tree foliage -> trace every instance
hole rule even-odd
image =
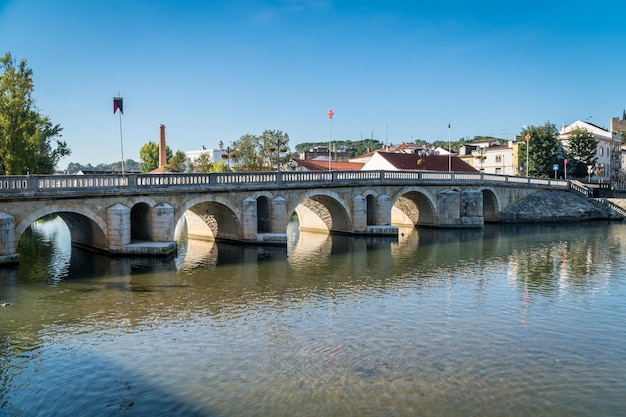
[[[263,165],[273,170],[274,169],[279,170],[288,160],[290,158],[288,145],[289,139],[288,135],[279,130],[265,130],[261,135],[260,140],[262,155],[264,155]]]
[[[576,128],[571,134],[564,144],[565,154],[568,159],[568,174],[578,178],[583,178],[588,176],[587,167],[589,165],[595,166],[597,159],[597,141],[591,132],[583,128]]]
[[[184,152],[178,149],[174,155],[168,158],[168,162],[166,167],[167,171],[177,173],[186,171],[186,156]]]
[[[261,143],[259,137],[251,134],[247,134],[240,137],[238,141],[235,142],[235,150],[231,158],[238,170],[243,171],[259,171],[263,165],[263,156],[261,152]]]
[[[153,141],[150,141],[142,146],[139,151],[140,161],[140,173],[147,173],[159,167],[159,147],[157,143]],[[172,152],[169,146],[166,146],[166,159],[169,161],[172,156]]]
[[[70,155],[71,151],[65,142],[59,140],[62,129],[58,124],[54,125],[47,116],[41,115],[35,106],[35,101],[32,95],[34,85],[32,77],[33,71],[27,66],[27,61],[23,59],[18,63],[12,59],[11,54],[7,52],[0,60],[0,175],[23,175],[28,173],[43,174],[49,174],[54,172],[57,164],[62,157]]]
[[[520,159],[524,164],[528,163],[528,172],[529,176],[549,178],[553,164],[558,162],[557,158],[558,142],[558,132],[555,125],[547,122],[542,126],[529,126],[522,130],[521,137],[525,138],[526,134],[530,135],[530,141],[523,140],[519,147],[519,153]],[[525,161],[528,150],[529,161]]]
[[[193,172],[206,173],[211,172],[213,168],[213,162],[210,157],[208,152],[203,152],[193,161],[191,165],[191,169]]]
[[[70,174],[76,173],[80,171],[95,171],[110,172],[114,171],[121,172],[122,168],[122,162],[120,161],[110,163],[101,163],[95,166],[95,167],[90,163],[83,165],[79,163],[71,162],[68,165],[65,171]],[[124,162],[124,167],[126,172],[135,172],[139,171],[139,163],[131,159],[126,159]]]
[[[287,134],[279,130],[266,130],[259,135],[248,134],[244,135],[234,142],[230,154],[224,156],[224,157],[233,170],[246,171],[277,170],[284,166],[290,157],[288,144],[289,138]]]

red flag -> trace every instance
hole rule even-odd
[[[123,113],[123,98],[121,97],[114,97],[113,100],[113,104],[114,114],[118,111],[118,108],[122,115]]]
[[[329,109],[328,114],[328,118],[331,119],[333,118],[334,113],[332,109]]]

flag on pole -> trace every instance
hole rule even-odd
[[[114,114],[116,113],[119,108],[120,113],[123,114],[123,98],[121,97],[114,97],[113,100],[113,106]]]
[[[328,118],[331,119],[333,118],[334,113],[332,109],[333,108],[329,109],[328,114]]]

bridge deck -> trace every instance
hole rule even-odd
[[[265,189],[274,187],[284,189],[310,187],[360,186],[368,184],[421,184],[425,185],[444,184],[493,184],[535,188],[568,190],[571,186],[569,181],[478,173],[435,172],[423,171],[314,171],[286,172],[204,173],[148,174],[133,174],[47,175],[13,176],[0,176],[0,199],[7,199],[37,197],[49,197],[63,195],[107,195],[121,193],[154,192],[197,191],[237,189]]]

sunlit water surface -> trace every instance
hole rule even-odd
[[[406,230],[396,239],[361,239],[290,232],[289,248],[250,248],[181,239],[178,257],[167,259],[107,258],[71,247],[65,223],[58,219],[34,225],[20,243],[21,267],[0,269],[0,299],[11,303],[0,311],[0,414],[8,416],[412,416],[617,416],[626,414],[626,224],[593,223],[564,226],[545,225],[500,227],[487,226],[484,230]]]

